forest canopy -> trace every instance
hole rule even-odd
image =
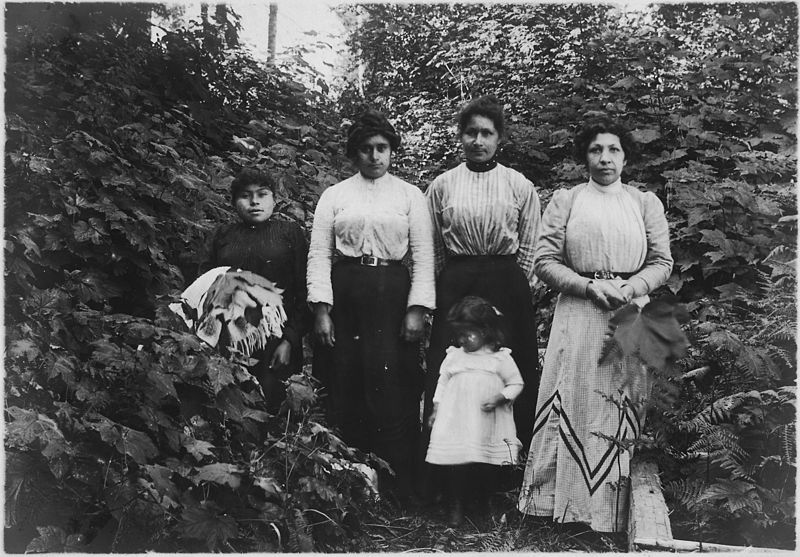
[[[168,6],[144,4],[7,4],[5,97],[6,551],[354,551],[379,549],[361,526],[372,509],[370,490],[356,465],[381,463],[343,444],[323,423],[312,378],[299,377],[287,384],[288,406],[280,416],[267,416],[254,381],[241,365],[209,350],[164,309],[195,276],[198,256],[212,227],[231,218],[227,186],[241,167],[257,167],[279,182],[277,213],[309,229],[319,193],[354,172],[344,155],[344,128],[365,106],[381,109],[396,125],[405,140],[392,172],[421,187],[459,161],[453,119],[460,104],[481,94],[496,94],[505,104],[510,132],[500,151],[500,160],[534,181],[544,206],[554,190],[585,181],[585,169],[571,154],[572,133],[587,116],[602,113],[621,120],[632,130],[641,152],[626,165],[625,182],[658,195],[667,210],[675,268],[663,293],[687,309],[691,350],[663,383],[649,445],[677,507],[684,508],[686,534],[780,548],[794,545],[794,420],[796,360],[797,7],[795,3],[656,4],[639,11],[589,3],[352,4],[340,6],[349,56],[342,81],[323,88],[308,67],[274,66],[256,60],[238,43],[235,5],[162,30],[158,40],[151,39],[151,12],[169,17]],[[538,290],[540,335],[546,341],[554,293]],[[202,393],[203,407],[190,417],[181,413],[181,396],[189,391]],[[531,545],[509,541],[508,551]],[[704,521],[722,515],[723,527]]]

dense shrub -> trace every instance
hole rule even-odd
[[[276,416],[266,414],[261,389],[242,363],[224,359],[203,344],[165,309],[165,304],[192,279],[208,231],[230,217],[227,186],[242,166],[256,166],[275,175],[279,184],[278,213],[304,224],[320,190],[339,179],[341,160],[331,108],[280,71],[258,64],[242,52],[223,48],[194,26],[166,33],[159,42],[127,33],[113,17],[85,32],[44,33],[11,7],[7,18],[5,251],[6,331],[6,551],[304,551],[348,548],[348,529],[356,528],[373,495],[365,476],[352,463],[371,462],[345,445],[316,418],[316,388],[305,375],[291,378],[285,408]]]

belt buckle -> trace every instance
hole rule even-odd
[[[379,264],[379,260],[377,257],[370,255],[362,255],[361,260],[361,264],[366,266],[377,267]]]
[[[599,280],[609,280],[614,278],[613,273],[609,271],[595,271],[594,274],[594,279]]]

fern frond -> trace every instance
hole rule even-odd
[[[692,510],[698,503],[707,486],[705,481],[696,477],[694,478],[683,478],[668,483],[663,486],[663,490],[669,499],[678,503],[685,508]]]
[[[289,540],[288,542],[290,551],[296,553],[301,552],[305,553],[314,551],[314,544],[309,525],[303,513],[300,509],[294,509],[293,513],[289,520]]]
[[[510,552],[516,550],[517,533],[512,530],[499,530],[490,533],[482,539],[480,544],[482,552]]]
[[[776,436],[779,440],[781,451],[780,456],[784,459],[794,464],[796,460],[796,424],[793,422],[778,426],[771,431],[771,436]]]
[[[738,462],[743,462],[747,456],[747,452],[742,448],[739,442],[739,436],[735,433],[721,426],[713,426],[687,449],[688,453],[697,452],[703,452],[708,453],[713,458],[719,451],[729,454],[731,458]]]
[[[706,426],[712,426],[721,423],[730,422],[735,410],[740,407],[746,402],[753,402],[757,404],[761,403],[761,397],[759,391],[749,391],[745,392],[740,392],[718,399],[711,405],[698,414],[691,420],[679,424],[680,429],[691,432],[699,431],[704,432],[710,429]]]
[[[753,511],[761,512],[762,508],[761,500],[758,496],[756,486],[750,483],[737,480],[733,480],[723,479],[712,484],[705,490],[699,498],[698,502],[722,503],[723,507],[728,509],[732,514],[744,509]]]
[[[730,480],[741,480],[750,483],[755,483],[752,473],[752,467],[746,467],[734,457],[733,453],[725,449],[721,449],[713,452],[710,456],[711,460],[722,468],[730,473]]]

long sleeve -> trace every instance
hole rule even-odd
[[[411,192],[408,220],[409,232],[409,244],[412,262],[410,291],[408,298],[408,307],[416,305],[431,309],[435,308],[434,250],[433,241],[433,232],[429,212],[425,198],[419,190]]]
[[[293,270],[292,275],[294,283],[292,290],[294,299],[290,301],[294,310],[288,313],[288,318],[283,331],[283,339],[288,341],[293,346],[300,346],[302,339],[308,328],[309,317],[306,300],[307,294],[306,276],[307,262],[307,243],[302,229],[297,225],[291,225],[287,232],[291,245]]]
[[[535,251],[540,229],[541,213],[539,196],[531,182],[530,187],[520,207],[518,223],[519,247],[517,253],[517,262],[526,275],[531,289],[535,285],[536,277],[534,270]]]
[[[307,298],[309,303],[316,303],[320,302],[333,305],[333,294],[331,280],[331,269],[335,243],[333,227],[334,211],[333,200],[330,187],[321,194],[315,212],[308,255],[307,274]]]
[[[445,260],[445,248],[442,231],[443,227],[441,212],[441,206],[440,191],[436,185],[436,179],[428,188],[425,195],[428,203],[428,207],[432,226],[434,257],[435,275],[437,276],[444,266]]]
[[[636,297],[650,293],[668,280],[672,270],[673,264],[670,248],[668,223],[664,211],[663,205],[656,195],[651,192],[642,193],[642,200],[643,217],[647,240],[647,253],[644,264],[638,272],[627,280],[633,290]]]
[[[535,270],[537,276],[554,289],[567,294],[584,297],[590,279],[583,277],[569,267],[565,262],[565,249],[566,227],[574,194],[573,190],[559,190],[554,193],[550,202],[545,210],[542,218],[540,234],[536,249]]]
[[[209,236],[204,247],[200,262],[198,266],[198,276],[213,268],[218,266],[218,250],[217,241],[225,226],[218,226]]]

